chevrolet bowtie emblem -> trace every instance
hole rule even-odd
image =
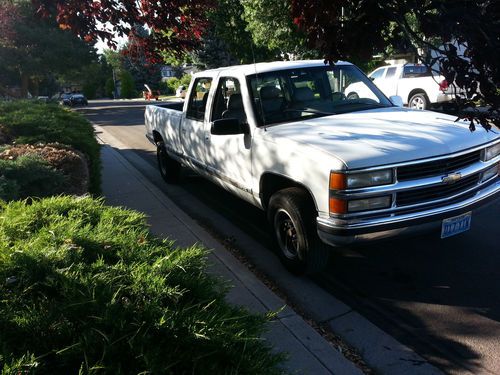
[[[460,173],[451,173],[446,176],[442,177],[442,182],[446,184],[452,184],[460,180],[462,177]]]

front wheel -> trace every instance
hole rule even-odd
[[[319,238],[316,232],[316,212],[313,204],[307,193],[303,190],[298,188],[288,188],[275,193],[271,198],[268,210],[268,218],[273,230],[275,238],[278,244],[278,250],[280,258],[285,267],[291,272],[297,275],[313,274],[318,272],[325,268],[328,262],[329,254],[328,246],[323,243]]]
[[[181,164],[177,161],[173,159],[168,155],[167,151],[163,142],[160,142],[157,146],[157,158],[159,170],[162,177],[166,182],[171,184],[179,182],[181,171]]]
[[[408,103],[408,107],[413,109],[424,110],[428,108],[429,106],[429,101],[425,93],[417,93],[413,95],[409,99]]]

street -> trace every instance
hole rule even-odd
[[[332,249],[333,255],[327,271],[313,279],[317,284],[350,306],[379,327],[447,373],[500,373],[500,275],[498,271],[500,263],[498,226],[500,209],[500,201],[478,214],[473,213],[471,231],[440,241],[438,233],[407,239],[392,240],[350,249]],[[92,102],[82,111],[90,121],[101,126],[128,147],[120,152],[126,157],[131,151],[151,165],[156,165],[156,149],[144,136],[144,103],[139,101]],[[225,217],[265,246],[271,248],[272,244],[263,212],[242,201],[202,178],[187,173],[179,188]],[[190,203],[180,199],[175,202],[197,221],[201,222],[224,238],[223,229],[217,227],[217,223],[190,207]],[[159,173],[150,180],[163,189]],[[274,257],[270,248],[269,257]]]

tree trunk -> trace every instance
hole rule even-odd
[[[22,72],[20,73],[21,79],[21,97],[23,98],[27,98],[28,96],[29,81],[29,77],[26,73]]]

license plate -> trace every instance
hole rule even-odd
[[[442,225],[441,238],[446,238],[466,231],[470,229],[472,212],[467,212],[467,213],[457,216],[443,220]]]

